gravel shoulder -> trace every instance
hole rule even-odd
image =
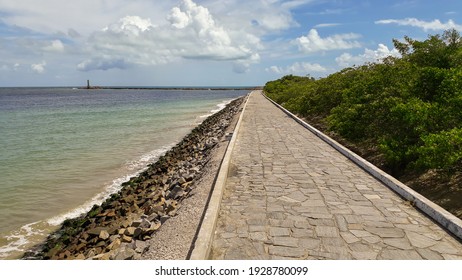
[[[211,158],[203,170],[202,176],[193,184],[192,189],[191,196],[183,201],[180,208],[175,216],[166,221],[159,230],[154,233],[151,240],[148,241],[149,249],[141,255],[141,259],[146,260],[183,260],[188,259],[189,254],[194,242],[195,237],[199,229],[202,217],[206,209],[206,205],[212,190],[217,173],[218,174],[222,160],[228,147],[229,139],[226,139],[226,135],[233,132],[240,115],[240,113],[235,115],[230,126],[227,128],[226,132],[222,138],[212,151]],[[241,105],[241,110],[244,103],[244,101]]]

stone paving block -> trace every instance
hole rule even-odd
[[[245,259],[249,256],[244,248],[237,247],[239,248],[231,248],[227,250],[225,254],[224,259],[229,260],[240,260]]]
[[[294,227],[298,229],[308,229],[313,227],[310,222],[306,221],[295,221],[294,223]]]
[[[311,196],[308,196],[308,199],[302,203],[301,202],[301,206],[316,207],[326,207],[326,202],[325,204],[324,200],[318,199],[312,199]]]
[[[340,232],[341,237],[345,240],[345,242],[349,244],[353,243],[358,242],[361,240],[352,234],[348,232]]]
[[[442,254],[442,256],[444,259],[445,260],[462,260],[462,256],[460,255],[444,254]]]
[[[350,231],[353,230],[363,230],[364,228],[364,224],[348,224],[348,228]]]
[[[266,242],[268,240],[266,232],[250,232],[249,235],[250,240],[255,241],[259,241]]]
[[[273,244],[274,245],[278,246],[293,247],[297,248],[299,245],[299,241],[297,238],[289,237],[284,237],[278,236],[272,238]]]
[[[348,224],[360,224],[364,222],[364,220],[361,216],[353,215],[344,215],[344,217]]]
[[[272,211],[268,210],[267,213],[266,217],[269,219],[282,220],[284,220],[286,218],[286,214],[282,211]]]
[[[348,225],[344,217],[340,215],[335,215],[336,224],[340,232],[347,232],[348,230]]]
[[[444,259],[442,255],[434,251],[427,249],[417,248],[416,250],[420,255],[423,259],[430,260],[442,260]]]
[[[317,258],[317,259],[336,260],[346,260],[351,259],[351,255],[349,254],[333,253],[335,252],[321,251],[309,250],[308,253],[311,256],[313,256]]]
[[[436,229],[433,231],[422,230],[421,233],[425,236],[437,241],[439,241],[443,240],[445,236],[443,232]]]
[[[234,238],[238,236],[237,235],[235,232],[225,232],[221,234],[221,237],[224,239]]]
[[[298,213],[302,213],[319,214],[328,215],[330,214],[327,208],[318,206],[294,206],[293,209],[297,211]]]
[[[444,231],[430,219],[408,204],[393,192],[306,129],[294,121],[256,92],[249,97],[231,159],[231,166],[223,196],[215,237],[212,246],[212,258],[223,259],[386,259],[462,259],[462,244]]]
[[[294,227],[294,221],[292,220],[287,219],[283,220],[277,219],[269,219],[269,225],[273,227],[291,228]]]
[[[299,244],[300,248],[309,249],[318,249],[321,244],[321,240],[317,238],[300,238],[299,240]]]
[[[351,252],[353,259],[360,260],[376,260],[378,255],[378,253],[376,252],[371,251],[367,252]]]
[[[382,242],[382,239],[380,237],[373,235],[369,236],[364,236],[360,238],[365,242],[372,244],[374,244]]]
[[[413,249],[413,248],[407,238],[384,238],[383,241],[383,243],[389,246],[391,246],[398,249],[407,250]]]
[[[307,217],[311,219],[331,219],[333,218],[333,214],[324,214],[314,213],[310,213],[304,212],[306,213],[300,213],[301,216]]]
[[[295,199],[285,196],[280,196],[282,197],[278,197],[277,199],[285,203],[296,204],[298,204],[302,201]]]
[[[370,195],[372,194],[364,194],[364,197],[370,200],[381,200],[381,197],[378,195],[374,194]],[[374,204],[377,201],[373,201]]]
[[[294,211],[295,213],[295,215],[288,215],[287,218],[289,220],[291,220],[295,222],[305,222],[309,220],[305,217],[301,215],[298,212]]]
[[[310,229],[302,229],[292,228],[291,231],[292,231],[291,236],[297,238],[314,237],[314,230]]]
[[[258,225],[249,225],[248,227],[248,231],[251,232],[262,232],[266,231],[266,226]]]
[[[364,206],[352,205],[351,208],[356,215],[373,216],[381,216],[381,212],[376,209],[375,207],[371,206]]]
[[[276,227],[270,227],[269,230],[269,235],[274,237],[277,236],[290,236],[291,232],[292,231],[288,228]]]
[[[247,221],[248,225],[256,225],[265,226],[267,224],[267,220],[264,218],[255,219],[249,218]]]
[[[394,238],[404,237],[405,235],[404,231],[402,229],[396,228],[392,228],[372,227],[365,227],[365,230],[374,234],[380,237],[385,238],[389,237],[387,238],[396,237]]]
[[[449,243],[438,242],[438,243],[428,248],[439,253],[444,254],[453,254],[462,255],[462,252],[459,246],[459,248]]]
[[[350,252],[346,246],[337,246],[327,245],[323,245],[323,249],[328,252],[333,254],[337,254],[336,260],[337,259],[351,259],[350,254]]]
[[[385,228],[394,228],[395,226],[395,225],[391,223],[384,221],[365,221],[364,224],[365,227]],[[366,217],[365,218],[366,220]]]
[[[410,231],[406,231],[406,235],[412,245],[413,246],[417,248],[427,248],[437,244],[437,241],[426,236],[422,234],[415,232]]]
[[[416,251],[412,250],[408,250],[388,249],[383,249],[378,258],[378,259],[385,260],[421,260],[422,258]]]
[[[375,235],[368,231],[363,230],[359,230],[353,229],[354,230],[349,230],[351,234],[352,234],[356,237],[359,238],[371,236],[375,236]]]
[[[352,252],[369,252],[373,251],[372,247],[373,246],[369,245],[359,242],[354,242],[356,243],[349,244],[348,247],[351,251]]]
[[[316,234],[321,237],[340,237],[339,232],[337,227],[329,226],[316,226],[315,229]]]
[[[279,246],[269,246],[269,253],[270,255],[287,257],[302,258],[306,256],[307,256],[307,254],[304,249],[298,248],[287,247]]]
[[[335,227],[336,225],[335,220],[333,219],[309,219],[309,222],[312,227],[321,226],[328,226]]]
[[[381,222],[385,222],[388,220],[382,215],[377,216],[367,215],[362,215],[362,217],[365,221],[366,224],[370,222],[377,223]]]
[[[343,247],[347,248],[347,244],[345,242],[342,237],[324,237],[323,236],[322,241],[323,246],[332,246]]]

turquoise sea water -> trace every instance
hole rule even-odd
[[[18,257],[25,249],[41,240],[67,218],[75,217],[89,210],[95,203],[99,203],[120,188],[120,184],[144,169],[147,164],[154,161],[162,154],[178,142],[207,116],[218,110],[231,100],[246,94],[246,90],[192,90],[108,89],[91,90],[64,88],[0,88],[0,260]]]

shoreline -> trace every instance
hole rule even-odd
[[[128,87],[120,86],[122,87],[104,86],[90,86],[89,88],[87,87],[78,87],[78,89],[86,89],[90,90],[95,89],[100,89],[107,90],[105,89],[118,90],[176,90],[178,91],[185,90],[189,91],[194,90],[202,90],[221,91],[225,91],[230,90],[228,91],[241,90],[250,90],[248,91],[256,90],[260,90],[264,87]]]
[[[45,242],[36,246],[24,254],[22,259],[140,259],[142,254],[150,248],[147,243],[166,221],[173,217],[177,216],[183,201],[194,193],[196,182],[200,180],[209,161],[213,149],[219,145],[219,139],[223,137],[225,132],[238,112],[241,104],[246,97],[244,96],[232,101],[222,110],[208,117],[177,144],[158,159],[155,163],[149,164],[146,170],[122,184],[122,189],[114,194],[100,205],[94,205],[90,211],[76,218],[65,221],[56,232],[50,234]]]

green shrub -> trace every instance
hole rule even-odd
[[[423,145],[417,149],[419,156],[419,158],[416,163],[419,168],[433,168],[447,170],[461,167],[462,159],[462,128],[455,128],[450,130],[434,134],[430,134],[422,137]]]

